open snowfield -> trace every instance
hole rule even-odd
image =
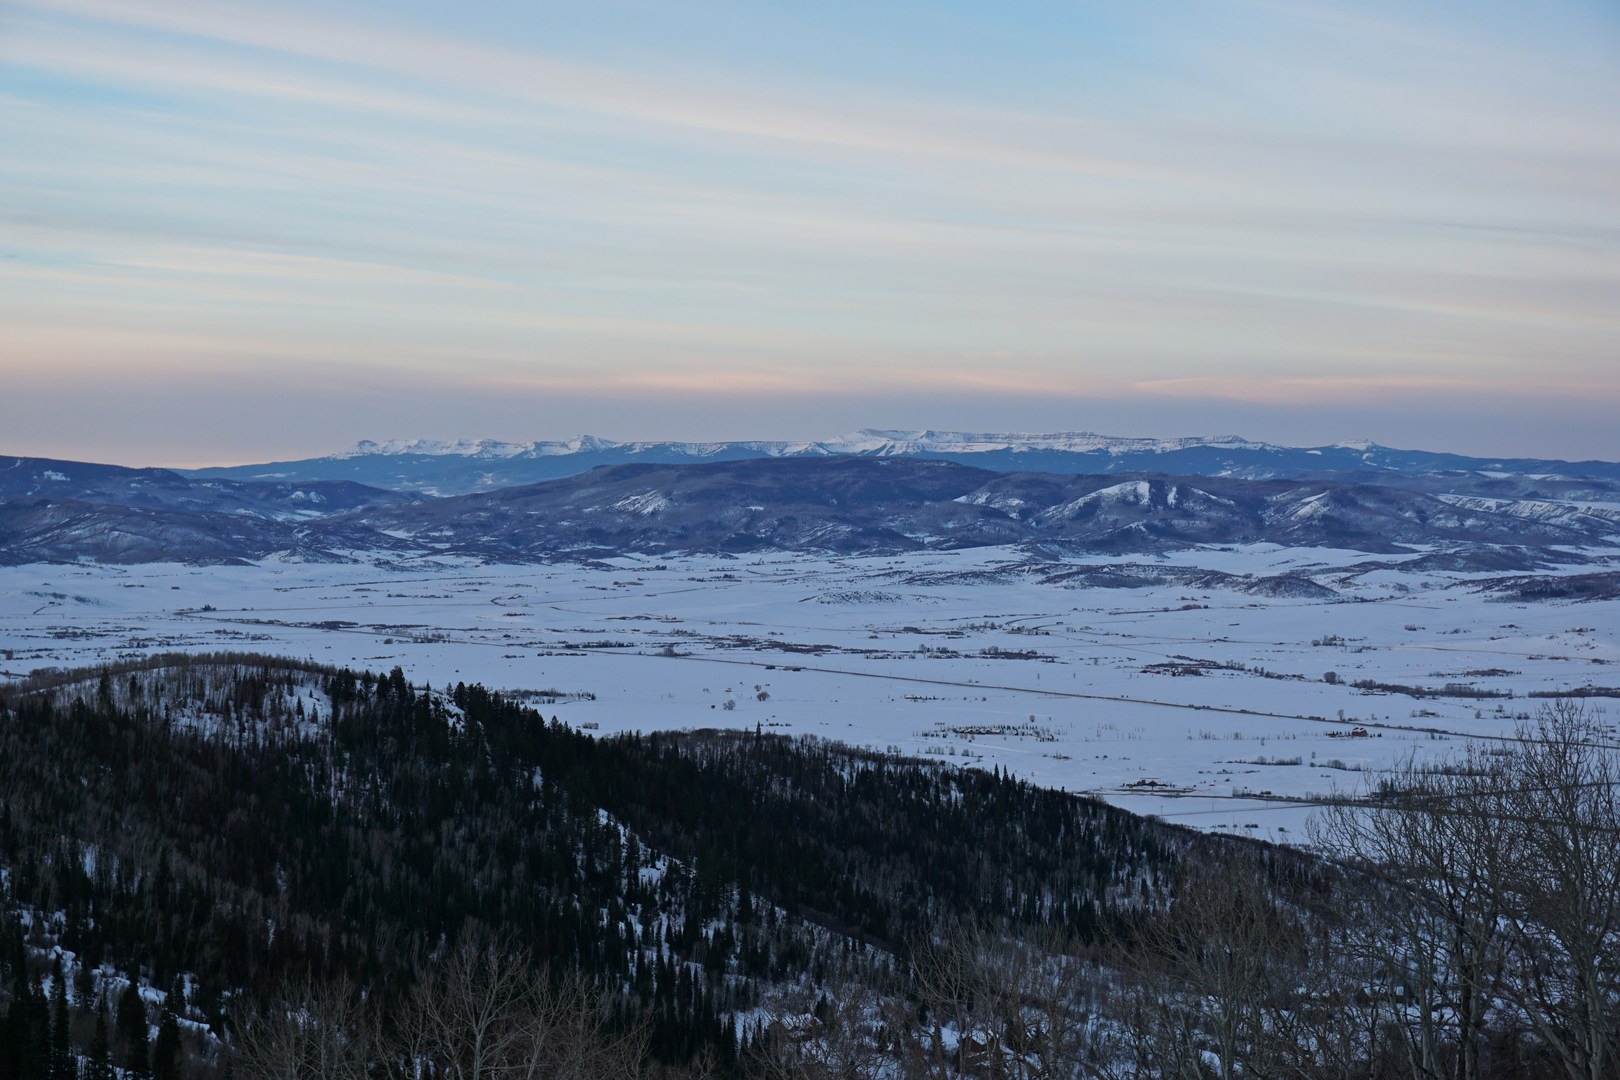
[[[481,682],[506,691],[531,691],[544,713],[603,732],[719,726],[802,732],[984,768],[999,766],[1043,785],[1095,793],[1121,806],[1206,828],[1303,843],[1312,796],[1359,791],[1402,756],[1456,753],[1468,739],[1499,740],[1539,704],[1529,693],[1620,684],[1620,601],[1504,603],[1478,591],[1479,575],[1402,572],[1388,555],[1257,547],[1035,564],[1021,552],[991,549],[879,558],[746,557],[624,558],[592,566],[297,564],[216,567],[47,565],[0,568],[0,668],[7,677],[159,651],[253,650],[386,671],[398,663],[413,680]],[[1507,697],[1421,697],[1353,688],[1356,679],[1438,689],[1454,684]],[[1310,579],[1333,595],[1300,597],[1245,590],[1251,582],[1280,575]],[[1105,572],[1168,578],[1148,587],[1103,587]],[[1189,569],[1244,577],[1189,584]]]

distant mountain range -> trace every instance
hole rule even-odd
[[[139,469],[47,459],[0,457],[0,565],[40,561],[69,562],[84,558],[115,563],[166,561],[222,561],[257,558],[275,551],[300,551],[307,547],[308,523],[346,513],[406,503],[412,496],[344,481],[293,483],[190,478],[166,469]]]
[[[255,560],[274,555],[304,559],[467,557],[496,562],[604,558],[627,553],[790,551],[877,554],[1009,544],[1049,555],[1154,552],[1205,544],[1265,543],[1389,552],[1439,545],[1455,553],[1456,568],[1529,568],[1555,549],[1607,548],[1620,543],[1620,480],[1544,472],[1553,462],[1522,465],[1423,454],[1424,465],[1382,448],[1291,450],[1232,440],[1100,440],[1090,436],[1023,437],[1015,446],[990,435],[899,439],[871,433],[837,443],[861,452],[834,455],[825,444],[711,444],[701,453],[690,444],[624,444],[556,450],[560,444],[370,444],[324,463],[482,465],[578,461],[595,452],[665,454],[687,446],[685,462],[607,465],[555,479],[445,496],[390,490],[343,479],[289,476],[271,466],[212,475],[22,458],[0,458],[0,563],[82,560],[113,562]],[[993,470],[944,457],[945,446],[971,461],[1180,463],[1180,473],[1103,469]],[[1320,460],[1346,466],[1259,477],[1221,464],[1240,460],[1256,474],[1283,473],[1288,462]],[[1441,460],[1473,462],[1470,470],[1441,469]]]
[[[1442,453],[1393,449],[1362,441],[1296,449],[1231,436],[1169,439],[1125,438],[1083,433],[1017,434],[865,430],[826,441],[618,442],[587,436],[569,440],[517,443],[488,440],[363,442],[331,456],[287,462],[191,470],[190,477],[279,482],[349,481],[393,490],[449,495],[491,490],[580,474],[598,466],[622,464],[690,464],[779,458],[904,457],[952,461],[984,469],[1081,475],[1139,473],[1255,479],[1416,476],[1457,474],[1561,477],[1620,481],[1620,463],[1478,458]]]
[[[0,496],[115,504],[140,509],[235,513],[281,521],[307,520],[353,509],[410,502],[410,495],[344,480],[287,482],[261,479],[248,481],[220,478],[199,478],[168,469],[128,467],[57,460],[0,456]]]
[[[627,465],[604,467],[571,478],[338,516],[338,520],[357,520],[417,549],[500,560],[647,552],[791,550],[867,553],[999,545],[1039,545],[1051,550],[1098,552],[1156,551],[1202,544],[1270,543],[1393,552],[1417,544],[1583,545],[1620,531],[1620,506],[1549,521],[1511,512],[1515,502],[1482,506],[1398,487],[1342,481],[1002,473],[949,462],[908,458],[786,458],[693,465]]]

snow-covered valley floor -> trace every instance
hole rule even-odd
[[[417,683],[479,682],[510,692],[528,691],[544,713],[599,732],[729,726],[806,733],[988,769],[998,766],[1043,785],[1098,794],[1115,804],[1199,827],[1303,843],[1312,797],[1359,792],[1403,756],[1453,754],[1470,739],[1501,740],[1540,703],[1530,693],[1620,685],[1620,601],[1505,603],[1478,589],[1482,575],[1400,571],[1389,556],[1265,546],[1036,564],[1020,552],[996,549],[867,558],[791,556],[623,558],[592,566],[308,564],[269,562],[250,567],[35,565],[0,568],[0,670],[8,677],[153,652],[235,650],[279,653],[384,671],[397,664]],[[1502,695],[1421,697],[1355,688],[1356,680]],[[1271,595],[1263,581],[1280,575],[1326,587],[1330,596]],[[1098,587],[1112,573],[1141,579],[1156,572],[1164,581],[1141,588]],[[1196,582],[1197,570],[1237,576]]]

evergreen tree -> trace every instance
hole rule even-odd
[[[71,1050],[68,1006],[66,991],[67,979],[59,953],[53,962],[50,1004],[50,1028],[49,1071],[51,1080],[76,1080],[76,1065]]]
[[[28,1003],[27,956],[20,922],[14,917],[8,917],[5,922],[3,950],[0,954],[0,970],[8,977],[10,984],[9,1002],[4,1017],[0,1019],[0,1076],[22,1078],[26,1054],[28,1023]]]
[[[98,1001],[95,1006],[95,1023],[94,1032],[88,1055],[86,1080],[114,1080],[105,1008],[102,1002]]]
[[[188,1007],[188,1000],[186,990],[186,982],[184,976],[177,973],[165,998],[165,1007],[178,1018],[186,1016]]]
[[[0,1077],[20,1077],[22,1073],[22,1043],[19,1037],[20,1018],[19,999],[13,995],[4,1017],[0,1019]]]
[[[182,1055],[181,1036],[177,1019],[172,1009],[166,1006],[151,1051],[151,1080],[180,1080]]]
[[[86,956],[81,953],[74,975],[75,1003],[83,1008],[94,999],[96,987],[94,966],[88,961]]]
[[[119,1056],[122,1066],[134,1076],[142,1080],[150,1076],[148,1019],[144,1002],[140,996],[138,982],[133,978],[118,1000],[115,1019]]]
[[[16,1044],[16,1070],[14,1074],[19,1080],[49,1080],[51,1067],[49,1010],[40,980],[36,976],[27,981],[12,1002],[12,1036]]]

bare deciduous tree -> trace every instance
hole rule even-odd
[[[289,985],[268,1004],[237,1019],[237,1068],[245,1080],[368,1080],[368,1070],[380,1051],[376,1015],[355,986],[343,980],[323,987],[306,980]]]
[[[763,1080],[874,1080],[891,1075],[891,1063],[885,1052],[880,1033],[884,1016],[883,1002],[868,988],[847,986],[831,1000],[819,1003],[815,1013],[791,1024],[778,1019],[767,1027],[746,1061],[750,1075]]]
[[[901,1019],[895,1023],[907,1076],[993,1076],[1021,1080],[1072,1077],[1081,1073],[1091,1050],[1090,1008],[1096,970],[1077,955],[1073,943],[1054,930],[1026,929],[1016,937],[997,935],[977,926],[952,925],[916,947],[912,967],[916,993],[926,1009],[927,1024]]]
[[[1381,899],[1365,894],[1350,875],[1331,877],[1303,914],[1302,954],[1293,974],[1297,981],[1294,1007],[1274,1014],[1284,1075],[1321,1080],[1379,1080],[1394,1075],[1395,1041],[1388,1033],[1397,1026],[1396,1007],[1388,995],[1371,992],[1386,969],[1381,959],[1369,959],[1363,939],[1368,927],[1384,915]]]
[[[466,938],[448,949],[424,975],[413,990],[400,1031],[400,1044],[407,1067],[418,1075],[427,1073],[450,1080],[609,1080],[638,1074],[646,1043],[642,1032],[610,1033],[608,1002],[577,976],[554,986],[521,950]]]
[[[1514,977],[1504,984],[1508,998],[1521,1010],[1569,1080],[1599,1080],[1620,1075],[1620,750],[1579,700],[1559,699],[1544,707],[1534,722],[1520,730],[1520,747],[1511,759],[1510,780],[1493,800],[1492,824],[1500,836],[1489,871],[1501,904],[1510,941]]]
[[[1136,950],[1142,964],[1138,974],[1154,989],[1147,1003],[1158,1016],[1152,1023],[1163,1044],[1154,1052],[1180,1075],[1202,1077],[1212,1072],[1220,1078],[1276,1076],[1290,1056],[1281,1047],[1282,1032],[1275,1019],[1293,1005],[1299,928],[1273,900],[1271,887],[1260,864],[1236,853],[1222,864],[1194,867],[1183,877],[1167,918],[1145,923]]]
[[[1473,1080],[1482,1075],[1481,1046],[1490,1027],[1526,1029],[1567,1080],[1602,1080],[1620,1074],[1620,748],[1579,700],[1560,699],[1546,704],[1509,747],[1490,753],[1473,752],[1440,771],[1409,763],[1390,778],[1369,805],[1333,807],[1317,821],[1316,836],[1325,847],[1380,876],[1370,891],[1376,910],[1353,937],[1356,947],[1388,974],[1371,990],[1383,992],[1400,1024],[1411,1075],[1427,1080]]]
[[[1370,807],[1343,805],[1328,808],[1312,824],[1318,845],[1374,876],[1357,901],[1360,917],[1344,922],[1343,945],[1363,966],[1364,988],[1372,1002],[1385,1005],[1400,1034],[1409,1073],[1419,1080],[1478,1080],[1480,1043],[1494,1014],[1504,970],[1499,896],[1489,872],[1498,838],[1489,803],[1505,781],[1500,763],[1473,751],[1441,770],[1410,758],[1386,775],[1378,801]]]
[[[306,980],[288,987],[267,1006],[248,1012],[237,1022],[236,1057],[245,1080],[369,1080],[384,1063],[398,1076],[439,1080],[618,1080],[640,1074],[647,1042],[641,1029],[610,1031],[610,1001],[576,975],[554,985],[522,950],[465,938],[436,959],[424,972],[401,1009],[389,1017],[386,1034],[378,1011],[347,981],[319,987]]]

